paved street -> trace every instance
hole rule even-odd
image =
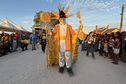
[[[58,67],[48,67],[47,69],[46,58],[46,57],[44,53],[42,53],[41,49],[37,49],[36,51],[33,51],[30,49],[24,52],[20,52],[20,50],[17,52],[12,53],[2,57],[0,57],[0,84],[126,84],[126,64],[119,62],[119,65],[113,65],[110,61],[109,59],[98,56],[97,52],[96,54],[95,52],[96,58],[97,59],[92,59],[90,55],[90,57],[87,57],[85,52],[81,52],[79,48],[79,56],[77,61],[75,65],[74,63],[73,70],[75,74],[73,77],[69,77],[69,76],[66,71],[62,74],[58,73]]]

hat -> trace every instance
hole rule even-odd
[[[66,18],[66,15],[63,10],[59,10],[59,18]]]
[[[67,14],[67,13],[69,10],[70,6],[69,5],[65,8],[67,9],[63,9],[59,3],[58,10],[59,8],[59,13],[58,13],[54,11],[50,12],[54,15],[54,19],[67,18],[72,16],[72,14]]]

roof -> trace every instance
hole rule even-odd
[[[100,27],[102,28],[98,28],[97,31],[98,33],[102,33],[108,29],[104,27]],[[96,32],[96,30],[92,31],[95,32]]]
[[[117,28],[111,28],[106,31],[103,33],[108,33],[117,32],[120,30]]]
[[[103,28],[98,28],[98,33],[104,34],[107,33],[118,32],[120,30],[117,28],[109,28],[109,29],[105,27],[101,27]],[[96,32],[96,30],[92,31],[95,32]]]

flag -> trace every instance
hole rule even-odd
[[[59,10],[63,10],[60,2],[59,1],[58,8]]]
[[[78,38],[81,40],[83,40],[85,36],[85,34],[81,29],[78,35]]]
[[[64,11],[65,14],[69,11],[70,7],[70,5],[68,5]]]
[[[81,19],[80,12],[79,10],[76,14],[78,19]]]

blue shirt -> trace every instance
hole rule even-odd
[[[32,34],[31,37],[32,42],[36,42],[37,40],[37,35],[36,34]]]

